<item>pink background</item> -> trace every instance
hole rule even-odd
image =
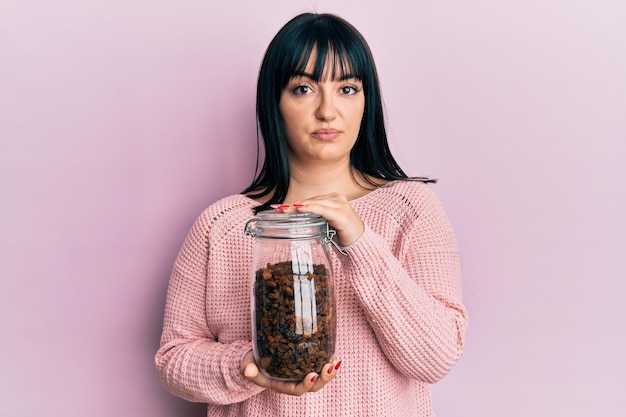
[[[466,301],[471,317],[465,355],[448,377],[433,387],[439,417],[622,416],[626,414],[625,304],[626,288],[626,4],[622,0],[330,1],[267,0],[260,2],[229,1],[3,0],[0,6],[0,416],[201,416],[202,407],[185,403],[164,391],[153,365],[170,267],[186,233],[198,213],[213,200],[242,190],[253,178],[255,151],[254,86],[263,51],[278,28],[297,12],[314,9],[338,13],[354,23],[369,40],[379,67],[393,151],[409,174],[434,176],[441,180],[434,188],[442,200],[457,231],[462,251]]]

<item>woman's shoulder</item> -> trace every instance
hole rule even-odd
[[[408,180],[397,180],[391,181],[381,186],[377,189],[377,193],[372,193],[373,196],[382,199],[400,199],[408,203],[416,203],[422,201],[437,200],[436,195],[428,183],[418,180],[406,179]]]
[[[212,203],[206,208],[203,210],[203,214],[206,215],[219,216],[243,214],[248,215],[253,213],[253,209],[258,203],[246,196],[241,194],[233,194],[221,198]]]
[[[238,224],[254,216],[253,208],[259,204],[242,194],[234,194],[219,199],[211,204],[202,211],[198,217],[197,222],[212,226],[217,223],[233,224]]]
[[[418,180],[394,180],[379,187],[374,191],[357,201],[354,207],[365,223],[369,225],[375,232],[385,236],[391,241],[401,240],[412,234],[423,236],[439,235],[441,231],[448,234],[449,226],[445,212],[431,185]],[[430,243],[422,241],[423,246]]]
[[[375,211],[383,210],[388,213],[390,209],[394,210],[399,216],[418,217],[425,215],[427,213],[438,214],[445,212],[440,200],[432,188],[431,184],[418,180],[407,180],[397,180],[391,181],[379,187],[356,204],[361,205],[360,209],[366,211],[374,210]]]

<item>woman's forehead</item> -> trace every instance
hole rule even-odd
[[[352,73],[351,65],[345,53],[336,53],[334,49],[326,49],[324,56],[318,57],[318,48],[314,46],[308,57],[303,57],[302,62],[291,77],[304,76],[318,80],[339,80],[351,78],[361,78],[356,74]],[[306,65],[303,65],[306,61]]]

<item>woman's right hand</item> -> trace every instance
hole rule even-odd
[[[300,383],[286,381],[274,380],[264,375],[259,369],[255,362],[253,352],[251,351],[245,355],[240,368],[245,378],[254,383],[262,387],[271,389],[279,393],[297,396],[300,396],[308,392],[315,392],[321,389],[335,377],[342,361],[334,361],[323,366],[320,376],[315,372],[309,373]]]
[[[345,247],[350,245],[356,241],[364,232],[365,228],[364,223],[352,206],[346,196],[338,193],[331,193],[312,197],[290,205],[271,205],[278,213],[286,213],[307,212],[316,214],[325,218],[329,224],[337,233],[336,240],[338,244]]]

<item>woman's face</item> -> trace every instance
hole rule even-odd
[[[312,78],[315,61],[315,51],[310,58],[303,75],[292,77],[284,89],[280,98],[279,107],[290,152],[290,161],[303,164],[312,162],[325,163],[349,161],[350,152],[357,139],[364,111],[365,99],[361,81],[347,74],[348,77],[331,79],[333,72],[330,65],[333,61],[332,57],[326,60],[326,66],[319,82]],[[342,73],[337,70],[335,74]]]

